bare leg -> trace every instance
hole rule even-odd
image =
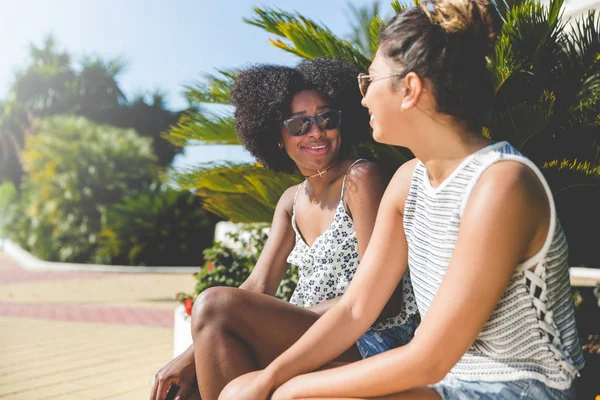
[[[194,356],[199,389],[203,400],[216,400],[224,386],[233,379],[246,373],[264,368],[274,359],[287,349],[303,335],[318,318],[317,314],[267,295],[234,288],[218,287],[203,292],[195,302],[192,318],[192,334],[194,342]],[[357,347],[353,346],[337,360],[346,362],[361,360]]]

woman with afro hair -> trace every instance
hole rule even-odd
[[[239,288],[217,287],[206,290],[196,299],[192,314],[192,346],[157,372],[151,398],[163,400],[172,383],[180,387],[176,399],[197,398],[198,392],[204,400],[216,400],[227,383],[242,374],[264,368],[305,333],[315,321],[337,303],[353,278],[372,232],[378,208],[386,184],[378,167],[373,163],[351,157],[354,146],[370,138],[369,115],[360,104],[361,95],[356,85],[357,69],[345,61],[337,59],[316,59],[300,63],[296,68],[268,65],[254,66],[240,72],[232,89],[236,129],[241,142],[259,161],[274,171],[299,172],[306,178],[303,182],[286,190],[277,204],[269,237],[258,261],[250,276]],[[336,359],[341,362],[356,361],[408,343],[413,335],[419,319],[408,274],[397,287],[385,308],[371,328]],[[274,295],[290,263],[299,267],[299,281],[289,303],[278,299]]]

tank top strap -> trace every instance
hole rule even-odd
[[[341,195],[340,200],[343,200],[344,196],[344,192],[346,179],[347,176],[349,171],[353,168],[353,166],[361,162],[366,161],[368,161],[365,159],[359,159],[355,161],[349,166],[344,175],[341,192]]]
[[[294,197],[293,204],[293,215],[295,215],[296,211],[296,203],[299,192],[301,188],[304,184],[307,181],[303,181],[303,182],[299,184],[296,192]]]

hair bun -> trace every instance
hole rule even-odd
[[[499,31],[501,21],[497,11],[493,4],[487,0],[421,0],[421,7],[432,23],[437,24],[449,34],[471,34],[474,38],[479,39],[484,43],[487,49],[492,48]]]

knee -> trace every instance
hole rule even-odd
[[[227,384],[220,394],[219,399],[231,400],[237,397],[237,393],[249,385],[252,381],[258,374],[261,371],[255,371],[253,372],[247,373],[236,378]]]
[[[234,399],[235,394],[241,389],[235,380],[226,385],[221,392],[219,396],[219,400],[223,399],[225,400]]]
[[[235,288],[223,287],[213,287],[202,292],[195,300],[192,311],[192,334],[194,335],[204,330],[209,326],[217,327],[222,326],[228,321],[230,313],[227,310],[234,298],[234,294]]]

